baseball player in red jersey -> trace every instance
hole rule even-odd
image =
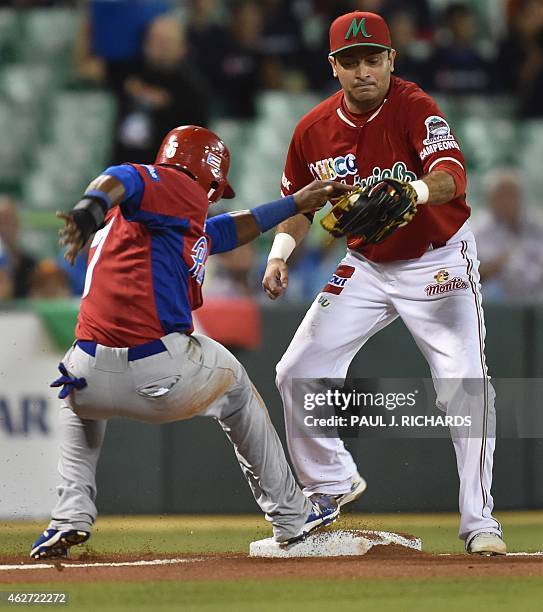
[[[315,181],[292,196],[244,211],[207,218],[209,203],[235,195],[227,180],[231,156],[223,142],[207,129],[184,125],[167,134],[153,165],[127,164],[109,168],[90,184],[81,200],[69,214],[58,213],[65,221],[61,242],[68,247],[66,257],[71,263],[87,240],[94,233],[74,344],[60,364],[61,377],[51,385],[61,387],[59,396],[63,401],[60,413],[61,443],[59,496],[49,526],[31,547],[31,558],[66,557],[69,547],[87,540],[97,515],[95,473],[108,419],[121,417],[162,424],[203,414],[217,420],[232,443],[243,472],[261,509],[273,526],[276,541],[287,544],[338,518],[338,504],[325,495],[308,499],[297,486],[263,402],[240,363],[223,346],[205,336],[193,333],[191,312],[202,304],[202,285],[207,255],[227,251],[250,241],[289,216],[321,207],[329,197],[350,191],[341,183]]]
[[[351,360],[369,338],[400,316],[429,364],[440,407],[453,414],[461,408],[481,417],[483,433],[472,437],[453,437],[460,480],[459,502],[461,518],[459,535],[470,553],[505,554],[500,523],[492,516],[493,502],[490,490],[495,439],[489,434],[493,421],[493,396],[484,355],[484,328],[475,240],[467,222],[471,212],[466,202],[466,174],[464,158],[451,128],[434,100],[415,84],[393,76],[395,54],[386,22],[379,15],[359,11],[340,16],[331,24],[329,61],[342,89],[315,107],[297,125],[289,149],[282,184],[282,195],[288,196],[316,178],[340,180],[350,185],[374,186],[387,177],[410,183],[417,193],[418,210],[413,220],[379,244],[366,245],[358,236],[349,238],[347,254],[326,286],[312,305],[277,368],[277,384],[283,400],[289,449],[295,470],[307,493],[325,493],[335,498],[341,506],[359,497],[367,486],[341,439],[294,436],[289,425],[300,406],[293,406],[291,380],[305,378],[345,378]],[[279,225],[262,285],[273,300],[284,292],[288,283],[287,257],[308,232],[310,222],[305,215],[297,215]],[[483,391],[478,397],[467,394],[461,382],[466,379],[481,379]]]

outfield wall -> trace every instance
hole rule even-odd
[[[227,440],[215,421],[199,418],[166,426],[152,426],[129,422],[110,422],[98,474],[98,506],[103,513],[175,513],[252,512],[256,508]],[[69,336],[76,304],[61,307],[57,316],[50,305],[46,316],[30,311],[0,312],[0,517],[26,517],[46,515],[54,497],[56,454],[58,439],[55,423],[58,403],[46,384],[55,376],[62,345]],[[370,485],[361,507],[369,511],[406,511],[455,510],[458,487],[454,454],[449,440],[352,440],[348,443]],[[486,310],[488,363],[492,374],[498,377],[543,377],[543,308],[487,306]],[[494,493],[497,507],[505,509],[543,507],[543,440],[499,440],[496,453]],[[260,349],[236,351],[268,404],[272,418],[282,436],[283,429],[280,400],[274,385],[274,368],[304,313],[304,309],[275,305],[263,310]],[[361,377],[415,377],[427,375],[427,366],[400,321],[395,323],[372,339],[354,362],[349,374]]]
[[[47,386],[53,378],[62,355],[55,347],[38,316],[30,312],[16,312],[4,313],[0,311],[0,518],[24,518],[41,516],[54,501],[55,497],[57,451],[59,442],[56,424],[57,406],[56,394]]]

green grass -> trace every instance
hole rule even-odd
[[[542,609],[543,581],[541,577],[452,578],[344,580],[301,580],[294,574],[288,578],[262,581],[257,580],[184,582],[123,582],[20,584],[12,589],[21,592],[69,592],[69,609],[80,611],[157,610],[261,612],[273,611],[316,612],[331,610],[381,612],[451,612],[478,610],[535,612]],[[247,552],[249,541],[270,536],[270,526],[258,515],[242,516],[100,517],[90,544],[77,550],[99,553],[180,553]],[[378,515],[345,514],[337,524],[337,528],[365,528],[407,532],[422,538],[424,550],[436,552],[462,552],[462,544],[457,538],[458,514],[412,514]],[[510,551],[533,552],[543,549],[543,512],[500,513]],[[27,554],[30,543],[44,527],[44,523],[11,522],[0,524],[0,554],[17,553]],[[0,584],[0,592],[10,590],[9,585]]]
[[[513,580],[476,578],[428,580],[398,579],[391,581],[383,579],[364,582],[359,580],[312,581],[308,580],[278,580],[271,582],[244,581],[236,582],[191,582],[68,584],[64,588],[69,595],[69,609],[81,611],[156,610],[209,611],[234,612],[273,611],[316,612],[333,610],[350,611],[389,612],[394,611],[449,612],[484,610],[501,611],[521,610],[525,612],[540,611],[543,598],[543,583],[541,579],[525,577]],[[59,591],[59,584],[21,584],[16,586],[19,592]],[[0,591],[8,590],[3,586]]]
[[[247,552],[249,542],[271,536],[270,525],[258,515],[242,516],[211,516],[103,517],[99,518],[92,538],[86,547],[77,550],[91,550],[97,553],[139,552],[180,553]],[[385,515],[345,514],[336,524],[335,528],[364,528],[406,532],[422,538],[424,550],[430,552],[462,552],[463,546],[457,537],[458,514],[407,514]],[[506,541],[511,552],[536,552],[543,549],[543,512],[506,512],[499,515],[504,528]],[[31,543],[47,523],[16,522],[8,523],[0,523],[0,554],[26,554]]]

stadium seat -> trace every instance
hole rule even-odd
[[[319,102],[319,97],[312,94],[295,94],[286,92],[270,91],[259,95],[257,102],[258,115],[261,120],[268,123],[273,126],[273,129],[289,140],[296,123],[314,106]]]
[[[77,199],[88,182],[103,169],[107,162],[111,140],[111,131],[114,115],[114,102],[108,93],[93,91],[69,91],[58,93],[51,101],[51,111],[50,126],[47,142],[37,149],[33,160],[35,168],[30,177],[23,186],[24,199],[30,208],[45,210],[67,207]]]
[[[16,43],[18,36],[18,23],[17,14],[15,10],[8,8],[2,8],[0,11],[0,65],[5,63],[8,61],[13,61],[14,57]]]
[[[12,105],[4,99],[0,97],[0,130],[2,134],[2,145],[0,148],[0,184],[4,189],[6,184],[10,185],[17,181],[24,156],[25,144],[25,132],[26,124],[25,120],[15,113]]]
[[[531,121],[525,121],[519,129],[519,137],[515,147],[515,151],[518,156],[520,162],[520,166],[527,177],[529,178],[533,193],[541,193],[543,190],[543,175],[542,171],[543,149],[543,120],[533,120]],[[539,199],[537,203],[539,206],[543,206],[543,202]]]
[[[456,132],[468,165],[468,170],[484,172],[496,165],[514,163],[515,153],[514,146],[516,134],[516,124],[506,119],[499,119],[495,118],[485,119],[477,117],[468,117],[457,123]]]
[[[253,121],[242,121],[222,118],[213,120],[210,125],[210,129],[222,138],[228,147],[231,154],[231,167],[229,173],[229,179],[236,193],[236,200],[232,202],[223,201],[221,205],[225,210],[236,209],[242,207],[241,201],[240,186],[245,180],[244,172],[246,167],[244,161],[244,153],[252,137],[253,127]]]
[[[5,66],[0,77],[0,89],[2,96],[10,100],[13,104],[17,106],[17,112],[31,108],[35,108],[42,103],[45,95],[53,88],[54,84],[52,80],[52,67],[43,65],[28,65],[21,63],[15,63]]]
[[[22,61],[30,63],[49,63],[54,62],[55,68],[64,67],[71,61],[72,53],[71,49],[77,30],[77,11],[61,8],[47,8],[45,9],[34,9],[21,12],[21,35],[18,46],[18,55]]]

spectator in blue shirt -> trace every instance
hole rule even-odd
[[[446,10],[445,17],[445,29],[429,61],[430,79],[430,87],[436,91],[452,94],[468,94],[487,93],[491,86],[491,64],[483,55],[479,47],[479,40],[474,13],[466,4],[451,4]]]

